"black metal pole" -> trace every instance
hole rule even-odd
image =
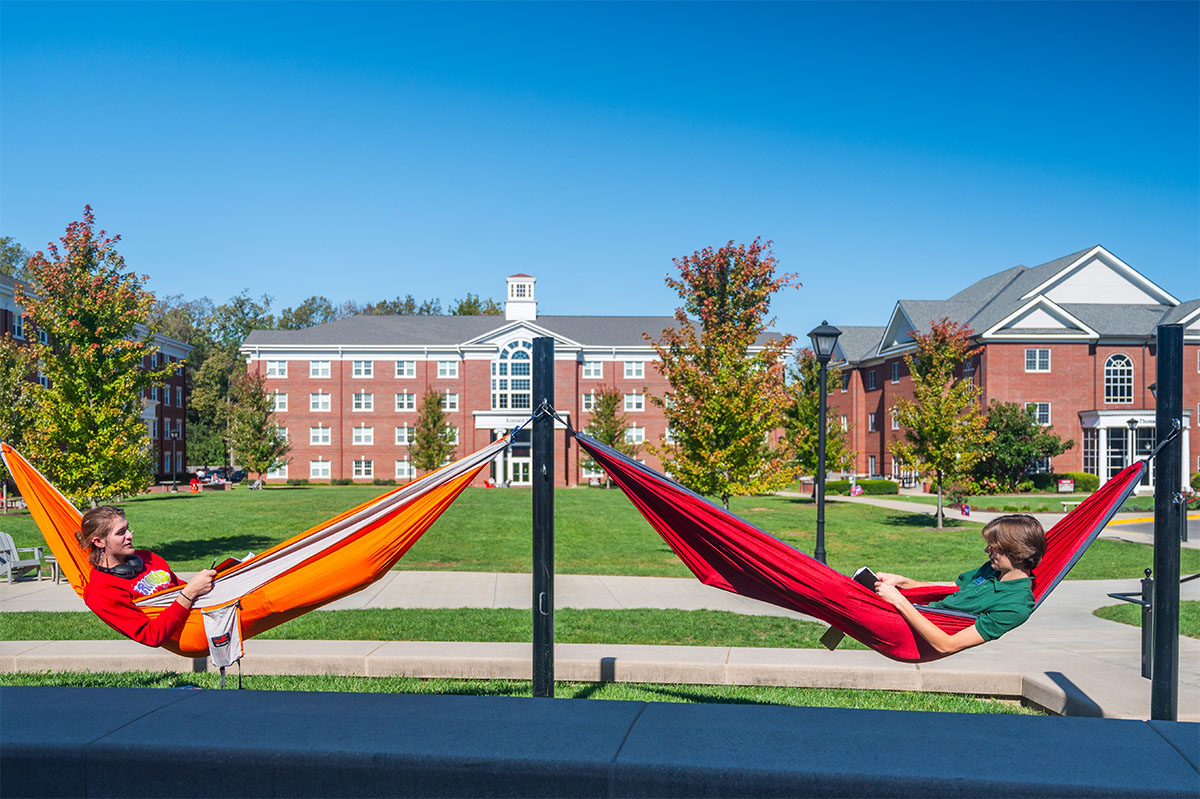
[[[532,513],[533,569],[532,575],[533,595],[533,687],[533,697],[554,697],[553,548],[554,536],[554,419],[546,413],[539,413],[532,422]],[[554,340],[549,337],[533,338],[532,393],[534,410],[544,407],[553,409],[554,385]]]
[[[1162,448],[1155,460],[1154,594],[1153,600],[1154,648],[1152,662],[1151,719],[1177,721],[1179,634],[1180,517],[1184,512],[1181,490],[1182,434]],[[1164,441],[1182,422],[1183,364],[1183,325],[1160,325],[1157,329],[1157,360],[1156,433],[1158,441]]]
[[[825,508],[826,437],[827,391],[826,393],[827,361],[821,361],[819,372],[818,457],[815,486],[817,511],[816,528],[816,544],[814,556],[820,563],[826,563],[826,555],[824,534],[825,522],[824,512]]]

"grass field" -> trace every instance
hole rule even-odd
[[[716,686],[622,683],[583,683],[557,682],[554,689],[557,698],[699,703],[748,704],[976,713],[1043,715],[1013,702],[964,695],[909,692],[865,691],[758,686]],[[349,677],[326,675],[285,676],[257,675],[243,677],[245,689],[253,690],[317,691],[531,697],[530,681],[482,680],[425,680],[403,677]],[[219,688],[219,676],[212,673],[133,672],[119,673],[0,674],[1,686],[138,687],[167,688]]]
[[[308,486],[191,494],[151,494],[124,503],[137,547],[157,551],[180,572],[206,567],[213,559],[259,551],[387,490],[373,486]],[[959,522],[937,532],[932,516],[847,503],[830,503],[826,509],[826,544],[830,566],[847,574],[863,564],[925,580],[948,580],[985,560],[978,524]],[[558,573],[683,576],[690,573],[618,490],[578,489],[555,492],[555,566]],[[529,489],[470,489],[454,504],[396,566],[400,569],[529,572],[531,558]],[[815,506],[809,499],[766,496],[734,499],[731,510],[806,553],[815,546]],[[1097,541],[1071,573],[1071,579],[1136,577],[1153,562],[1150,548],[1123,542]],[[28,513],[0,516],[0,529],[12,534],[20,547],[43,543]],[[1200,571],[1200,550],[1184,550],[1182,568],[1189,572]]]
[[[1101,607],[1094,611],[1094,615],[1103,618],[1137,627],[1141,627],[1141,607],[1130,603],[1121,603],[1117,605]],[[1180,609],[1179,628],[1180,634],[1194,638],[1200,638],[1200,601],[1186,601],[1180,601]]]

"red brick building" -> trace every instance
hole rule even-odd
[[[145,360],[145,365],[150,366],[149,358],[154,357],[156,366],[170,361],[180,364],[164,386],[147,390],[143,397],[143,416],[152,445],[155,450],[157,480],[170,480],[173,471],[181,476],[185,471],[187,439],[186,432],[186,415],[187,399],[185,366],[183,362],[192,349],[189,345],[164,336],[155,336],[154,340],[159,352]],[[18,343],[43,334],[28,328],[15,298],[15,292],[18,282],[9,276],[0,274],[0,335],[11,335]]]
[[[664,395],[667,386],[657,367],[657,356],[642,334],[657,339],[664,328],[675,325],[674,317],[546,316],[537,314],[534,277],[520,274],[508,277],[504,316],[358,316],[295,331],[252,331],[241,349],[251,370],[261,371],[276,399],[277,418],[290,439],[290,462],[269,479],[410,479],[416,475],[408,455],[408,440],[414,429],[421,397],[430,390],[443,394],[443,406],[457,435],[457,456],[476,450],[527,419],[531,412],[530,368],[533,337],[551,336],[555,341],[555,409],[573,426],[587,427],[593,391],[611,385],[623,394],[629,442],[658,442],[666,432],[665,417],[647,398],[647,394]],[[520,485],[530,483],[530,432],[528,427],[480,478]],[[556,433],[555,466],[557,486],[572,486],[591,477],[564,427]],[[656,468],[656,459],[643,453],[640,457]]]
[[[1034,471],[1081,471],[1099,475],[1103,481],[1130,462],[1131,453],[1141,458],[1155,445],[1155,402],[1149,386],[1155,382],[1155,331],[1159,324],[1184,324],[1184,482],[1200,468],[1200,434],[1195,423],[1200,414],[1200,299],[1181,302],[1099,245],[1032,268],[1018,266],[987,276],[945,300],[899,300],[884,327],[845,327],[834,358],[844,361],[843,390],[830,395],[831,423],[847,426],[857,456],[856,473],[902,477],[888,444],[904,435],[891,416],[897,398],[912,396],[912,384],[902,357],[913,348],[911,331],[928,332],[932,322],[945,318],[970,326],[981,349],[959,372],[982,388],[982,403],[1013,402],[1033,407],[1042,423],[1052,425],[1057,435],[1075,440],[1075,446],[1049,463],[1034,464]],[[1153,475],[1146,475],[1142,490],[1151,488]]]

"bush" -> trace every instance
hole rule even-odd
[[[1191,476],[1190,484],[1194,491],[1200,492],[1200,472],[1199,472]]]
[[[1057,491],[1057,482],[1061,479],[1073,479],[1075,483],[1075,490],[1078,492],[1091,493],[1099,488],[1100,481],[1098,476],[1081,472],[1072,472],[1070,473],[1042,473],[1029,476],[1036,490],[1053,492]]]
[[[304,478],[290,478],[286,480],[286,484],[290,486],[294,486],[309,485],[309,480]]]
[[[877,495],[898,494],[900,489],[897,482],[889,480],[859,480],[856,484],[862,487],[863,495]],[[850,489],[850,480],[845,480],[826,481],[826,495],[849,495]]]
[[[391,479],[375,478],[372,483],[377,486],[392,486],[396,485],[395,479]]]
[[[1016,488],[1019,493],[1028,493],[1033,491],[1035,487],[1033,481],[1029,480],[1019,482]]]
[[[350,478],[340,478],[331,480],[331,485],[341,486],[352,485],[354,481]]]

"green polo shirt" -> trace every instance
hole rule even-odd
[[[961,574],[956,580],[959,590],[942,600],[930,603],[929,607],[946,609],[976,614],[975,627],[985,641],[992,641],[1026,621],[1035,605],[1032,589],[1032,579],[1028,577],[1001,581],[1001,573],[991,567],[990,563],[984,563],[979,569]]]

